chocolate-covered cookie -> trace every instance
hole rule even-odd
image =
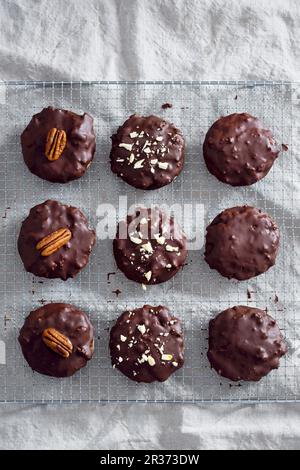
[[[112,147],[110,155],[111,166],[111,170],[119,176],[125,181],[136,188],[147,190],[157,189],[169,184],[178,176],[182,169],[184,164],[184,139],[180,130],[173,125],[156,116],[143,117],[136,114],[130,117],[122,126],[118,128],[117,133],[112,136]]]
[[[203,148],[204,157],[208,170],[222,182],[235,186],[239,186],[250,185],[262,179],[270,170],[280,151],[280,147],[276,142],[270,130],[267,130],[259,119],[246,113],[232,114],[221,118],[214,123],[207,133],[204,143]]]
[[[140,382],[166,381],[168,377],[182,366],[184,362],[184,340],[180,320],[172,316],[167,308],[163,306],[154,307],[146,304],[144,307],[124,312],[118,319],[112,328],[110,334],[110,349],[113,368],[114,367],[118,368],[124,375],[135,381]]]
[[[265,272],[274,265],[278,251],[279,245],[279,231],[277,226],[267,214],[256,208],[248,206],[229,208],[219,214],[207,228],[205,255],[205,259],[211,268],[217,270],[222,275],[230,279],[245,280],[249,279]]]
[[[213,368],[221,375],[233,381],[258,381],[272,370],[278,368],[280,359],[287,352],[287,348],[275,320],[264,311],[256,308],[252,308],[245,306],[236,306],[226,310],[221,313],[214,319],[210,321],[209,328],[209,343],[208,358]]]
[[[87,114],[79,115],[67,110],[57,109],[51,107],[47,107],[33,117],[21,136],[21,142],[24,160],[27,166],[32,173],[45,180],[56,183],[66,183],[69,181],[77,179],[83,176],[93,159],[95,151],[95,136],[93,126],[93,118]]]
[[[149,209],[139,208],[132,215],[128,215],[126,220],[119,223],[116,237],[113,243],[113,248],[114,254],[118,268],[131,280],[143,284],[157,284],[170,280],[183,266],[187,256],[187,247],[186,237],[179,226],[174,220],[174,218],[163,212],[158,208],[153,208]]]
[[[73,277],[87,264],[92,248],[95,242],[95,232],[89,228],[87,219],[79,209],[74,207],[65,205],[53,200],[48,200],[31,209],[28,217],[23,221],[18,240],[18,250],[27,271],[41,277],[52,278],[60,278],[63,280]]]
[[[93,327],[85,313],[72,305],[61,303],[51,303],[44,306],[30,313],[26,320],[20,332],[19,339],[23,354],[30,367],[34,370],[42,374],[57,377],[67,377],[72,375],[77,371],[85,366],[87,362],[93,356],[94,346]]]

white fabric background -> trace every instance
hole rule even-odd
[[[0,79],[66,80],[121,79],[278,79],[299,80],[300,68],[300,0],[136,0],[0,0]],[[22,406],[9,405],[0,407],[0,448],[93,449],[283,449],[300,448],[300,407],[295,405],[259,405],[255,406],[211,405],[206,406],[178,405],[140,405]]]

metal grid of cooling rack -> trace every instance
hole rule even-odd
[[[0,83],[0,199],[1,203],[0,234],[0,281],[2,296],[0,315],[0,402],[44,402],[232,402],[299,401],[300,395],[299,324],[299,270],[295,260],[299,250],[299,151],[297,147],[300,133],[297,125],[299,121],[300,87],[296,84],[280,82],[60,82],[20,82]],[[188,266],[171,281],[163,285],[150,287],[146,292],[116,271],[111,248],[111,240],[99,240],[86,269],[75,279],[67,282],[38,279],[25,272],[16,250],[16,242],[21,221],[33,205],[50,198],[81,207],[95,228],[99,221],[98,204],[112,204],[117,210],[117,218],[127,212],[119,196],[127,196],[127,204],[149,204],[203,203],[205,211],[205,225],[224,208],[239,204],[252,204],[268,212],[277,222],[281,230],[281,251],[276,266],[267,273],[247,282],[228,281],[209,269],[203,260],[203,250],[189,252]],[[124,309],[138,307],[146,303],[165,304],[184,321],[186,345],[186,361],[184,367],[163,384],[142,385],[131,382],[111,367],[108,350],[108,332],[113,321]],[[258,384],[234,384],[222,379],[210,368],[206,358],[208,321],[219,311],[236,304],[246,304],[268,309],[277,320],[287,339],[290,354],[282,360],[280,369],[273,372]],[[181,128],[186,138],[186,164],[182,175],[172,184],[157,191],[148,192],[136,191],[111,174],[108,162],[111,133],[133,112],[161,115]],[[67,185],[53,185],[30,174],[23,163],[20,147],[20,134],[33,115],[48,105],[89,112],[94,118],[97,137],[96,159],[84,177]],[[87,311],[95,328],[95,355],[86,368],[69,379],[54,379],[33,373],[23,359],[17,341],[18,332],[27,314],[44,303],[60,300],[73,303]],[[220,183],[208,173],[203,162],[201,146],[207,129],[220,115],[245,111],[259,116],[274,132],[279,142],[287,144],[289,150],[280,157],[267,177],[256,185],[245,188],[232,188]],[[6,363],[1,365],[1,348],[6,347]],[[174,106],[163,111],[161,105],[167,101]]]

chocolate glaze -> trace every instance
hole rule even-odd
[[[20,332],[19,339],[23,354],[30,367],[34,370],[42,374],[57,377],[67,377],[72,375],[77,371],[86,365],[87,361],[91,359],[94,349],[93,327],[85,313],[72,305],[61,303],[51,303],[44,306],[30,313],[25,322]],[[64,358],[46,346],[42,338],[42,332],[48,328],[54,328],[72,341],[73,351],[68,358]]]
[[[93,118],[86,113],[81,116],[70,111],[49,107],[44,109],[39,113],[34,115],[29,124],[21,135],[21,142],[24,160],[30,171],[41,178],[56,183],[63,183],[80,178],[85,172],[91,163],[93,159],[95,151],[95,136],[93,126]],[[45,154],[45,145],[48,132],[51,128],[56,128],[60,130],[65,130],[67,135],[67,144],[60,158],[55,161],[49,161]]]
[[[208,170],[222,182],[235,186],[239,186],[250,185],[258,181],[268,174],[271,168],[280,151],[280,147],[276,142],[270,130],[265,129],[261,121],[257,118],[245,113],[234,114],[222,117],[214,123],[207,133],[204,143],[203,148],[204,157]]]
[[[111,167],[112,172],[115,173],[128,183],[136,188],[147,190],[157,189],[166,185],[172,182],[174,178],[178,176],[182,169],[184,164],[184,139],[180,130],[175,127],[171,124],[156,116],[143,117],[136,114],[130,117],[122,126],[118,128],[117,133],[112,136],[112,147],[110,155]],[[120,144],[127,144],[132,145],[132,149],[128,148],[120,147]]]
[[[53,278],[60,278],[63,280],[73,277],[87,264],[92,248],[95,242],[95,232],[88,228],[88,223],[86,218],[80,210],[74,207],[68,206],[52,200],[48,200],[31,209],[28,217],[23,221],[20,232],[18,242],[18,249],[26,270],[40,277]],[[67,244],[51,255],[44,258],[36,248],[37,243],[46,236],[61,228],[69,228],[72,234],[72,238]]]
[[[144,284],[157,284],[170,280],[183,266],[187,256],[186,237],[174,219],[163,212],[158,208],[147,209],[138,208],[133,215],[128,215],[126,220],[119,223],[118,230],[113,245],[114,254],[118,268],[126,275],[128,279]],[[141,243],[136,243],[139,239]]]
[[[235,306],[224,311],[209,323],[209,343],[208,358],[212,366],[220,375],[234,381],[244,380],[245,381],[258,381],[272,370],[278,368],[280,357],[286,354],[287,349],[280,331],[274,319],[265,312],[259,309],[245,306]]]
[[[246,280],[263,273],[275,264],[279,246],[279,231],[277,226],[268,215],[257,208],[246,206],[227,209],[219,214],[207,228],[206,240],[205,259],[211,268],[217,270],[222,275],[230,279],[234,278],[238,280]]]
[[[112,363],[113,367],[117,368],[125,375],[129,378],[135,381],[149,383],[155,381],[166,381],[170,375],[183,366],[184,360],[184,343],[180,320],[172,316],[167,308],[163,306],[154,307],[146,304],[144,307],[130,311],[126,311],[120,316],[111,330],[110,335],[110,348]]]

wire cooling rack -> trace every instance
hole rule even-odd
[[[0,278],[2,298],[0,312],[0,402],[44,402],[235,402],[300,401],[300,348],[299,266],[296,260],[299,253],[299,143],[300,88],[297,84],[280,82],[62,82],[1,82],[0,87],[0,209]],[[187,266],[170,282],[143,291],[140,286],[128,281],[116,268],[112,254],[112,240],[99,240],[86,269],[74,279],[66,282],[40,279],[26,273],[17,253],[16,242],[21,223],[32,206],[51,198],[80,207],[95,228],[100,223],[98,204],[110,204],[116,208],[116,220],[125,214],[124,195],[128,204],[158,204],[191,203],[204,205],[205,226],[224,208],[240,204],[252,204],[268,212],[277,222],[281,231],[281,246],[277,264],[265,274],[246,282],[228,281],[210,269],[203,260],[203,249],[190,252]],[[111,367],[108,349],[109,328],[123,310],[141,306],[145,303],[167,305],[184,323],[186,350],[185,366],[163,384],[134,384]],[[281,367],[258,383],[232,383],[219,377],[209,366],[206,356],[208,323],[210,318],[226,308],[239,304],[256,306],[267,310],[276,318],[289,346],[289,354],[281,360]],[[108,162],[111,134],[133,112],[160,115],[180,127],[186,138],[186,163],[183,173],[174,183],[157,191],[136,191],[111,173]],[[54,185],[32,175],[24,165],[20,147],[20,134],[33,115],[48,105],[89,113],[94,117],[97,140],[96,158],[86,175],[79,180],[66,185]],[[71,302],[88,312],[95,329],[95,356],[84,369],[69,379],[54,379],[33,373],[23,359],[17,340],[19,330],[30,311],[50,301]],[[202,144],[206,131],[220,115],[243,111],[259,116],[274,133],[278,141],[287,145],[288,151],[282,153],[267,177],[252,187],[232,188],[219,182],[207,172],[202,155]],[[168,101],[173,107],[164,110],[160,107]]]

